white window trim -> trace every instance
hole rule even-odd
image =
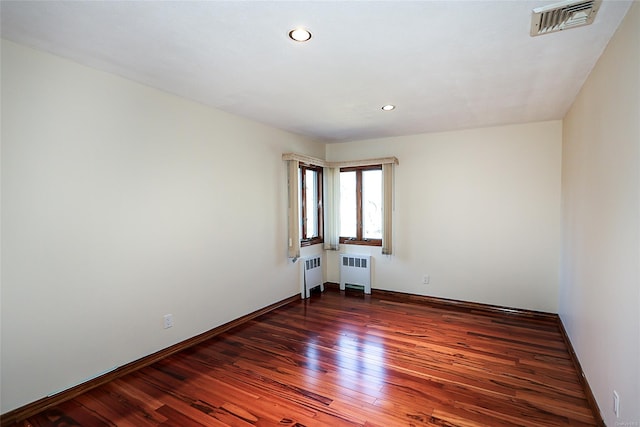
[[[356,167],[363,166],[377,165],[392,164],[399,165],[399,160],[395,157],[389,157],[370,159],[346,161],[334,162],[330,162],[309,156],[293,153],[286,153],[282,155],[282,160],[289,161],[296,161],[300,163],[305,163],[318,166],[330,168]]]

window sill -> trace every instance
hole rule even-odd
[[[345,238],[340,238],[340,244],[358,245],[363,246],[382,246],[382,240],[380,239],[358,240]]]
[[[323,243],[323,239],[321,238],[313,238],[315,239],[302,240],[300,241],[300,245],[301,247],[305,247]]]

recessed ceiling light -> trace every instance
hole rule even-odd
[[[396,107],[396,106],[391,104],[387,104],[387,105],[382,106],[382,110],[387,111],[391,111],[395,109]]]
[[[289,37],[293,40],[299,42],[304,42],[308,41],[312,37],[311,33],[307,30],[302,28],[298,28],[291,30],[289,33]]]

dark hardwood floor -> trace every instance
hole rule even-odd
[[[23,426],[182,426],[515,426],[597,425],[556,322],[546,319],[484,313],[452,307],[418,304],[384,296],[366,296],[330,290],[306,300],[289,304],[210,340],[100,387],[24,421]]]

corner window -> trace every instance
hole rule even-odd
[[[300,226],[301,246],[307,246],[323,242],[323,223],[322,188],[322,168],[317,166],[307,165],[301,164],[299,168],[300,177],[299,198],[299,203],[301,211],[300,216]]]
[[[382,245],[382,168],[380,164],[373,166],[341,168],[340,173],[340,243],[380,246]]]

